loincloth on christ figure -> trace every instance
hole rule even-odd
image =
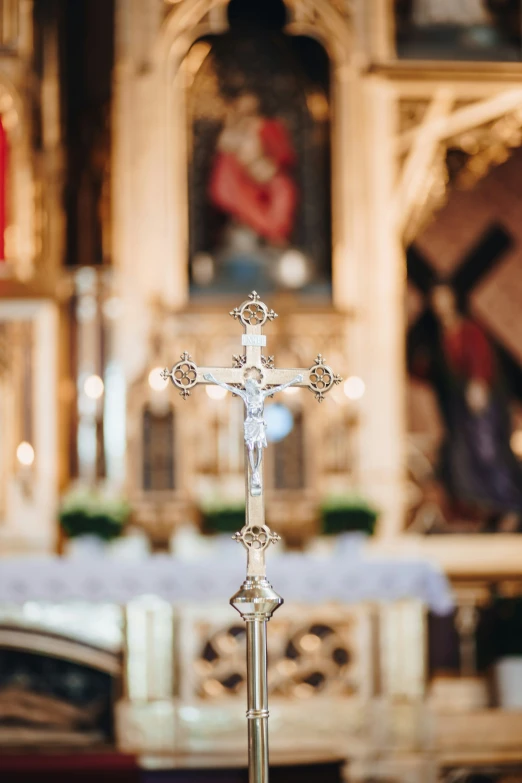
[[[261,418],[251,418],[247,417],[244,422],[244,437],[246,445],[257,445],[263,448],[267,448],[266,431],[266,422]]]

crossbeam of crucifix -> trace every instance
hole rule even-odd
[[[230,315],[244,326],[242,338],[243,353],[233,356],[233,365],[229,367],[201,367],[195,364],[187,351],[182,354],[178,363],[162,372],[164,379],[170,379],[185,400],[189,397],[193,388],[199,384],[217,384],[241,398],[245,406],[244,435],[247,473],[246,490],[246,525],[235,537],[248,551],[247,576],[265,576],[264,553],[268,545],[279,538],[265,525],[263,481],[263,451],[266,446],[266,424],[263,417],[265,399],[290,386],[305,387],[314,393],[317,400],[322,402],[326,393],[335,385],[341,382],[342,378],[336,375],[320,354],[314,360],[308,368],[275,368],[273,356],[265,356],[262,351],[267,342],[262,330],[266,323],[275,319],[278,315],[266,306],[254,290],[240,306],[231,311]]]

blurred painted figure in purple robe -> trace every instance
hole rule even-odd
[[[519,530],[522,517],[522,469],[510,446],[511,424],[508,395],[493,345],[479,325],[459,311],[455,294],[449,286],[437,285],[431,292],[431,306],[439,327],[439,355],[436,359],[433,376],[447,432],[441,451],[440,464],[441,477],[451,499],[465,508],[475,509],[487,518],[487,529],[504,530]]]

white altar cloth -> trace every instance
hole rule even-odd
[[[154,555],[134,561],[101,556],[67,558],[49,557],[41,558],[25,557],[0,559],[0,603],[20,604],[29,601],[61,602],[75,600],[97,602],[126,603],[139,596],[152,594],[174,603],[185,601],[198,603],[227,601],[239,588],[245,576],[245,554],[235,542],[218,547],[213,557],[205,555],[193,561],[167,555]],[[274,587],[288,602],[321,603],[332,601],[347,603],[393,601],[404,599],[419,599],[436,614],[446,614],[453,609],[454,603],[448,580],[439,568],[427,561],[408,559],[387,559],[341,547],[330,555],[283,553],[275,556],[275,547],[267,552],[267,577]]]

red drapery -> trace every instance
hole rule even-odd
[[[5,260],[5,240],[6,218],[7,175],[8,153],[8,142],[6,133],[0,118],[0,263]]]
[[[278,120],[263,119],[259,132],[264,155],[275,165],[276,172],[267,182],[258,181],[234,153],[220,151],[215,160],[209,184],[209,195],[214,205],[251,228],[258,234],[276,244],[283,244],[287,242],[292,231],[298,194],[296,186],[288,170],[295,162],[296,157],[289,134],[284,125]]]
[[[495,375],[494,357],[492,349],[485,334],[477,324],[466,319],[456,328],[447,332],[444,337],[444,348],[445,354],[454,372],[461,376],[466,381],[481,380],[489,386],[493,383]]]

